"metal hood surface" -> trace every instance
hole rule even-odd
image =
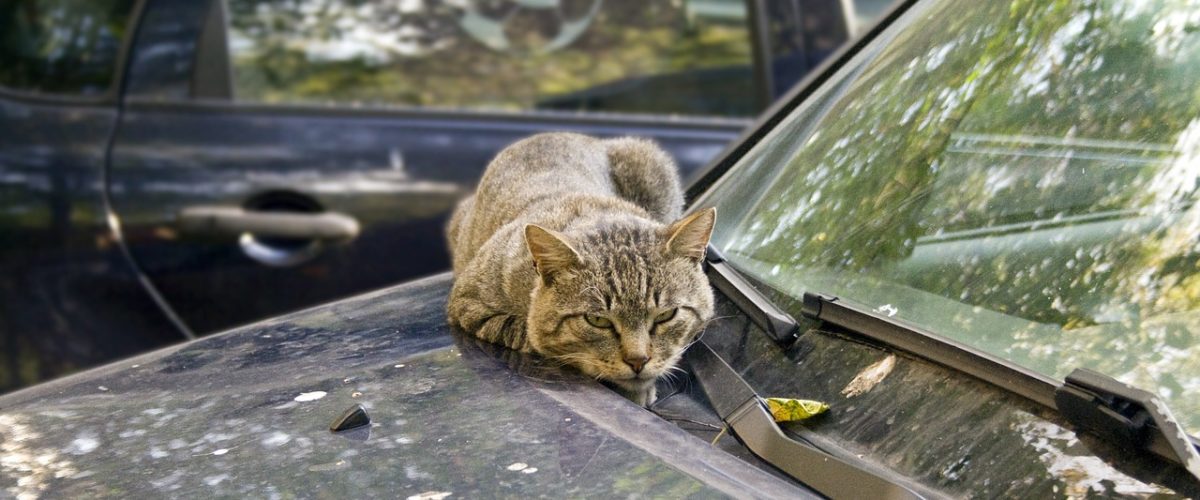
[[[37,386],[0,398],[0,492],[20,498],[93,496],[114,497],[179,496],[472,498],[477,497],[650,497],[793,496],[803,491],[712,447],[585,377],[466,337],[447,326],[443,310],[452,278],[441,275],[244,327]],[[329,430],[332,421],[357,404],[372,418],[369,426],[338,433]]]

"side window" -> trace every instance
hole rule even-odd
[[[235,98],[241,101],[279,103],[391,104],[404,106],[504,110],[552,109],[556,110],[728,116],[748,116],[758,112],[749,18],[744,0],[458,0],[368,1],[356,0],[228,0],[229,40]]]
[[[0,5],[0,87],[31,92],[82,95],[86,96],[102,94],[111,87],[122,42],[127,31],[134,0],[4,0]]]

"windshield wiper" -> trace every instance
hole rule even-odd
[[[1060,414],[1075,426],[1128,449],[1147,450],[1162,458],[1180,465],[1200,482],[1200,443],[1188,436],[1162,400],[1150,392],[1127,385],[1094,371],[1077,368],[1061,382],[964,344],[876,312],[867,307],[834,297],[808,292],[803,295],[801,312],[804,317],[839,326],[852,333],[966,374],[1025,398]],[[780,345],[786,347],[795,342],[800,334],[799,325],[793,317],[766,297],[725,260],[724,256],[710,244],[706,256],[707,272],[711,283],[737,306],[757,326]]]
[[[803,297],[802,315],[808,318],[836,325],[856,334],[972,376],[985,382],[1023,397],[1057,412],[1074,425],[1127,449],[1148,450],[1162,458],[1179,464],[1200,481],[1200,457],[1195,440],[1189,437],[1162,400],[1150,392],[1127,385],[1095,371],[1077,368],[1061,382],[961,343],[877,312],[865,306],[836,298],[806,291]]]
[[[861,498],[907,500],[917,500],[926,498],[909,487],[870,470],[862,464],[852,463],[790,438],[776,423],[760,397],[739,375],[702,340],[686,350],[685,358],[690,369],[713,408],[732,434],[757,456],[828,498]]]
[[[793,317],[764,296],[737,271],[731,267],[720,252],[710,244],[706,251],[706,268],[711,283],[728,298],[760,328],[778,343],[786,347],[794,342],[799,336],[799,325]]]

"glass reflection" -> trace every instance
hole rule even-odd
[[[1200,354],[1194,332],[1200,317],[1200,216],[1195,205],[1200,168],[1200,2],[1170,1],[1013,2],[927,2],[884,36],[892,41],[879,51],[864,53],[766,138],[700,203],[719,205],[724,220],[714,239],[738,265],[773,285],[797,294],[807,290],[836,294],[894,312],[896,316],[1057,377],[1084,365],[1166,396],[1192,433],[1200,430],[1200,365],[1187,362]]]
[[[134,0],[9,0],[0,5],[0,87],[26,91],[88,95],[103,94],[110,86],[130,13],[134,4]]]
[[[410,106],[512,110],[540,109],[745,116],[757,111],[752,65],[751,40],[744,0],[643,1],[639,0],[554,0],[548,1],[482,0],[378,2],[351,0],[228,0],[235,94],[241,100],[268,102],[377,103]]]

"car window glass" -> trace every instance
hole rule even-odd
[[[405,1],[228,0],[230,21],[229,39],[236,100],[275,103],[389,104],[407,106],[511,110],[540,109],[735,116],[748,116],[757,109],[747,11],[743,0],[552,0],[535,2],[511,0]]]
[[[64,94],[89,95],[102,94],[108,90],[113,79],[123,39],[126,33],[134,0],[7,0],[0,4],[0,87],[24,91]]]
[[[792,293],[812,291],[841,296],[1058,378],[1078,367],[1092,368],[1163,395],[1192,432],[1200,431],[1200,300],[1200,50],[1200,2],[1182,0],[1055,2],[959,2],[947,0],[926,3],[879,53],[860,56],[861,67],[851,64],[746,155],[702,202],[719,206],[722,217],[714,238],[733,262],[766,282]]]

